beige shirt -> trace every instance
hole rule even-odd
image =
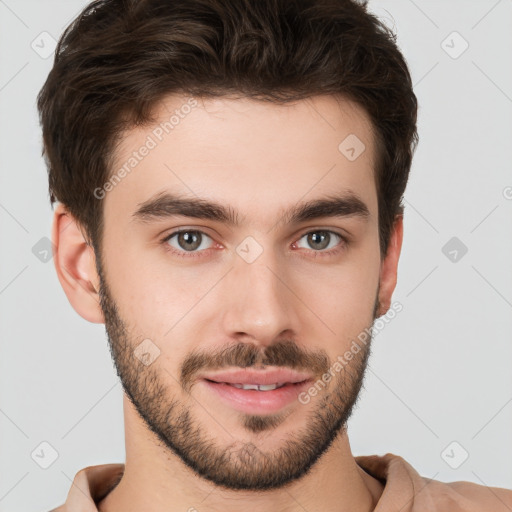
[[[384,490],[373,512],[512,512],[512,490],[481,485],[464,481],[445,483],[420,476],[416,470],[400,456],[389,453],[383,456],[355,456],[356,463],[367,472],[384,483]],[[77,473],[64,504],[49,512],[97,512],[97,505],[119,482],[124,472],[124,464],[104,464],[84,468]]]

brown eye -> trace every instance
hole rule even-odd
[[[330,238],[330,233],[319,231],[321,232],[315,232],[307,234],[307,241],[310,246],[316,249],[322,250],[326,248],[329,244]]]
[[[331,231],[323,230],[318,230],[316,231],[312,231],[303,235],[301,238],[301,240],[305,238],[308,246],[306,249],[312,249],[315,251],[319,251],[330,252],[324,250],[328,249],[332,249],[336,247],[339,243],[339,242],[344,240],[342,236]]]
[[[208,248],[207,243],[205,248],[205,240],[212,238],[200,231],[194,230],[181,230],[173,233],[166,237],[165,242],[169,244],[173,249],[179,252],[195,252],[199,249],[203,250]]]

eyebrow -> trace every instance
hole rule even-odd
[[[224,223],[232,227],[238,227],[246,217],[240,215],[238,211],[229,206],[225,206],[217,202],[199,198],[188,198],[166,192],[156,195],[139,205],[138,209],[132,214],[132,220],[143,223],[165,219],[175,216],[182,216],[219,222]],[[355,217],[366,221],[370,215],[369,209],[362,199],[350,191],[340,195],[332,195],[297,204],[286,210],[281,210],[277,215],[280,224],[299,224],[306,221],[324,217],[336,217],[340,218]]]

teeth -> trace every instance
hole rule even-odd
[[[281,387],[285,385],[286,384],[279,383],[275,384],[264,385],[252,384],[230,384],[233,386],[239,389],[250,390],[267,391],[274,390]]]

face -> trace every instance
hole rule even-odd
[[[125,391],[143,420],[169,450],[204,478],[228,489],[276,489],[305,474],[344,429],[361,387],[370,346],[368,342],[348,360],[345,356],[361,332],[370,327],[377,313],[380,267],[372,129],[366,113],[353,104],[325,96],[283,105],[239,99],[196,100],[171,96],[156,109],[156,124],[127,131],[116,151],[113,171],[119,178],[97,194],[103,202],[105,224],[101,263],[98,259],[101,304],[113,358]],[[252,378],[280,370],[281,388],[239,389],[234,370],[253,370]]]

